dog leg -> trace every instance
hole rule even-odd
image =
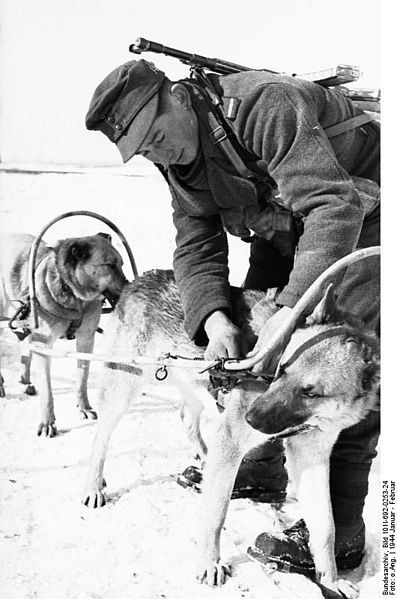
[[[84,315],[83,323],[76,332],[76,351],[86,353],[92,353],[94,347],[95,333],[100,319],[101,311],[101,304],[97,307],[98,302],[95,302],[95,310],[90,313]],[[90,366],[90,362],[85,360],[77,360],[77,406],[81,419],[96,419],[97,415],[89,403],[87,391],[87,384]]]
[[[228,507],[236,475],[244,453],[235,445],[222,445],[223,434],[219,429],[219,442],[212,442],[207,453],[203,477],[202,497],[203,507],[203,529],[201,533],[202,538],[201,542],[198,578],[201,582],[205,582],[210,586],[219,586],[223,584],[230,573],[229,567],[220,560],[220,543],[221,531],[225,521]]]
[[[40,399],[40,421],[38,427],[37,434],[40,436],[52,437],[56,435],[57,431],[55,423],[54,402],[51,385],[51,357],[37,354],[37,369],[39,377],[38,380],[38,387]],[[52,348],[52,344],[48,344],[48,348]]]
[[[92,508],[96,508],[104,506],[106,502],[106,497],[103,490],[106,485],[103,476],[103,472],[107,449],[111,436],[121,418],[127,412],[132,391],[132,384],[134,378],[132,374],[109,370],[107,373],[108,379],[103,390],[100,404],[99,417],[91,453],[84,494],[81,502],[88,507]],[[140,385],[132,392],[139,393],[141,389]]]
[[[329,487],[329,458],[333,443],[327,448],[320,444],[316,444],[313,438],[306,440],[301,436],[289,440],[286,444],[287,464],[288,472],[298,477],[297,492],[299,502],[309,533],[309,544],[316,570],[317,581],[325,596],[339,598],[343,597],[338,588],[338,582],[335,558],[335,531]]]
[[[207,448],[202,436],[200,426],[202,409],[192,410],[190,409],[190,405],[184,402],[180,410],[180,417],[184,426],[187,435],[196,453],[196,457],[203,461],[207,452]]]
[[[302,472],[299,488],[299,502],[303,509],[303,515],[309,531],[310,540],[309,544],[316,570],[317,581],[325,597],[329,599],[356,599],[358,590],[352,585],[342,580],[339,583],[335,555],[335,531],[329,487],[329,458],[324,462],[310,466]]]
[[[25,388],[25,393],[32,396],[37,394],[35,386],[31,382],[31,368],[32,354],[30,348],[30,336],[21,341],[21,349],[20,356],[21,368],[20,383],[27,386]]]
[[[318,580],[321,584],[337,592],[337,572],[334,554],[335,540],[335,531],[329,489],[329,464],[322,462],[305,468],[302,473],[298,488],[298,497],[309,532],[310,538],[310,547],[316,569]]]
[[[217,425],[220,415],[213,398],[208,391],[207,387],[207,383],[201,380],[192,382],[191,373],[183,370],[174,374],[182,400],[182,405],[180,411],[180,415],[184,428],[189,439],[196,454],[204,464],[207,448],[206,439],[213,427]]]
[[[246,422],[244,416],[248,408],[245,404],[245,393],[243,389],[237,388],[231,392],[226,409],[219,421],[219,425],[213,432],[212,437],[208,443],[208,451],[203,476],[203,493],[202,497],[203,507],[203,528],[200,553],[200,569],[197,577],[201,582],[205,582],[210,586],[219,586],[223,584],[230,573],[230,569],[220,560],[220,543],[221,531],[224,524],[234,483],[240,463],[247,449],[247,443],[252,438],[258,438],[259,434],[254,431]],[[263,443],[263,435],[259,436]],[[250,447],[256,444],[252,443]]]

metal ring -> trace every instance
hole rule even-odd
[[[166,379],[168,375],[168,371],[166,366],[164,365],[162,366],[156,370],[155,374],[155,378],[160,381],[162,381]]]

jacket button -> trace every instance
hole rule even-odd
[[[122,128],[121,124],[117,123],[115,126],[115,129],[119,130],[123,129]]]
[[[109,123],[113,123],[115,119],[114,118],[113,116],[109,116],[108,118],[107,116],[107,120]]]

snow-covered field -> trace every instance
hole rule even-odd
[[[53,364],[53,385],[59,435],[52,439],[36,437],[39,398],[26,396],[18,380],[18,346],[13,336],[4,330],[1,339],[2,369],[6,384],[7,398],[1,402],[1,433],[0,596],[4,599],[320,599],[321,594],[318,588],[302,576],[287,574],[266,575],[258,564],[249,560],[244,550],[263,530],[279,530],[299,516],[299,506],[289,501],[281,511],[246,500],[231,501],[224,533],[224,555],[230,559],[235,574],[222,589],[211,589],[194,582],[197,531],[200,527],[200,496],[179,486],[175,481],[177,474],[192,462],[192,453],[179,420],[177,406],[166,383],[149,389],[140,402],[131,409],[114,433],[106,465],[109,501],[102,510],[89,510],[80,503],[90,448],[95,430],[95,421],[78,421],[73,390],[75,367],[72,361],[56,359]],[[30,174],[0,173],[0,230],[36,233],[52,218],[65,211],[80,209],[95,211],[115,222],[129,240],[140,272],[154,267],[169,268],[172,262],[173,231],[166,185],[155,171],[142,169],[135,177],[114,174],[110,168],[81,174]],[[379,487],[379,462],[377,458],[372,471],[365,513],[368,534],[366,557],[361,567],[347,576],[359,586],[361,599],[381,598],[379,551],[380,514]],[[48,232],[45,239],[91,234],[104,229],[103,224],[78,217],[59,223]],[[243,280],[247,248],[239,241],[232,246],[232,281],[238,285]],[[101,367],[93,362],[89,384],[91,404],[96,405]],[[59,341],[58,346],[71,350],[73,342]],[[98,334],[96,347],[100,351],[102,339]]]

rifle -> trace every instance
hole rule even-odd
[[[129,51],[133,53],[140,54],[147,51],[173,57],[178,59],[184,64],[190,65],[192,75],[196,78],[202,79],[204,69],[223,75],[231,74],[246,71],[261,71],[273,74],[282,74],[268,69],[257,69],[215,58],[209,58],[198,54],[190,53],[166,46],[162,44],[139,37],[135,42],[129,46]],[[315,82],[325,87],[340,85],[357,81],[361,76],[361,70],[357,67],[346,65],[338,65],[337,67],[320,71],[298,75],[293,73],[291,76]]]

